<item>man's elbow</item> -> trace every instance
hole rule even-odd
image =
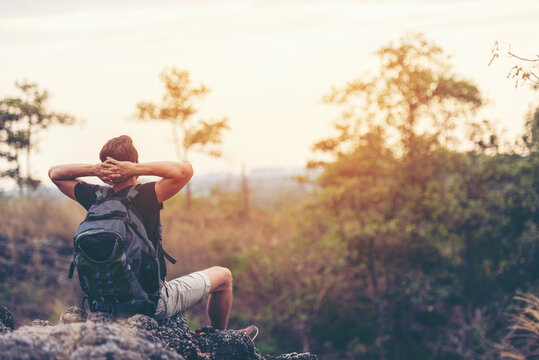
[[[187,180],[187,181],[190,180],[194,173],[194,171],[192,165],[189,163],[182,163],[180,169],[181,174],[181,178]]]
[[[49,178],[53,181],[57,180],[55,176],[56,176],[56,171],[55,173],[56,166],[53,166],[49,169],[48,174]]]
[[[190,180],[190,179],[193,175],[193,169],[191,164],[186,162],[184,163],[176,163],[173,173],[171,174],[171,178],[173,178],[178,181],[184,183]]]

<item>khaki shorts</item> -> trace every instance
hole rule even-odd
[[[169,282],[166,282],[160,292],[160,296],[154,316],[157,319],[164,319],[185,311],[191,307],[200,303],[207,299],[210,292],[210,281],[205,273],[199,271],[175,279]]]

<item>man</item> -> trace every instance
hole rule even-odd
[[[163,162],[139,163],[137,151],[130,137],[124,135],[109,140],[103,147],[99,155],[101,162],[94,165],[88,164],[69,164],[53,166],[49,171],[49,177],[61,192],[82,205],[87,211],[96,201],[96,190],[99,186],[86,183],[79,177],[96,176],[113,188],[114,196],[124,196],[131,187],[136,185],[137,176],[160,176],[162,180],[137,185],[138,194],[132,203],[146,229],[149,238],[155,247],[160,237],[160,211],[163,207],[162,203],[176,194],[186,185],[193,175],[193,168],[189,163]],[[207,299],[207,312],[212,326],[217,329],[227,329],[233,298],[231,272],[226,268],[216,266],[165,282],[160,292],[161,297],[158,302],[154,317],[158,319],[168,318],[189,308]],[[242,331],[253,339],[259,330],[252,325]],[[165,260],[161,257],[162,280],[166,274]]]

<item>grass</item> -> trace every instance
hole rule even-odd
[[[515,297],[521,304],[516,313],[509,315],[512,324],[510,325],[508,334],[500,346],[500,355],[501,359],[521,360],[534,359],[539,358],[539,298],[531,294],[520,296]]]
[[[54,237],[71,238],[76,227],[84,217],[86,212],[83,207],[69,199],[48,194],[36,192],[38,193],[20,196],[8,196],[2,197],[0,204],[0,223],[1,235],[14,239],[25,237],[27,238],[34,237],[40,238],[45,237]]]

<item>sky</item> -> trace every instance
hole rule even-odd
[[[137,102],[144,100],[160,102],[164,88],[157,75],[166,67],[175,66],[189,71],[194,84],[203,83],[212,90],[199,104],[199,119],[228,117],[231,130],[225,134],[222,145],[223,159],[194,154],[189,157],[197,174],[204,174],[279,167],[294,168],[303,166],[314,157],[311,146],[332,133],[332,122],[339,116],[339,109],[322,103],[321,99],[334,86],[339,87],[367,72],[376,73],[378,63],[375,51],[409,32],[422,32],[451,56],[457,74],[476,83],[489,103],[477,116],[495,121],[510,140],[522,133],[525,114],[539,101],[539,94],[526,87],[515,88],[513,80],[505,78],[512,62],[503,58],[488,66],[495,40],[524,56],[534,56],[539,49],[539,3],[535,0],[495,0],[443,1],[439,0],[279,1],[105,1],[53,0],[40,2],[23,0],[11,1],[0,0],[0,98],[17,94],[13,82],[24,79],[37,83],[51,94],[49,109],[70,113],[83,120],[83,124],[70,127],[54,126],[41,133],[38,152],[32,158],[32,171],[48,185],[47,170],[51,165],[63,163],[97,163],[100,148],[109,138],[123,134],[130,135],[139,151],[141,161],[176,160],[169,124],[159,122],[140,122],[133,119]]]

